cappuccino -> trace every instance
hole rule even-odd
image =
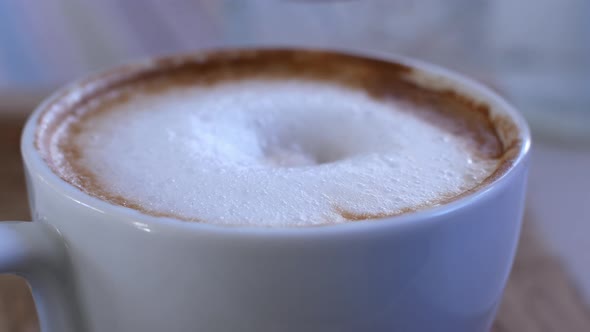
[[[213,224],[282,227],[323,225],[392,216],[444,204],[481,187],[500,170],[510,144],[487,107],[432,82],[399,64],[330,52],[282,50],[224,51],[203,56],[164,60],[111,72],[83,83],[63,96],[41,116],[36,145],[56,175],[90,195],[152,215]]]

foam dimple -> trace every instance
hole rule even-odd
[[[439,204],[478,185],[496,169],[498,160],[480,158],[471,151],[465,137],[458,136],[415,115],[407,103],[377,100],[363,92],[332,84],[301,80],[259,80],[250,79],[209,86],[195,86],[170,89],[155,94],[137,93],[124,102],[78,120],[81,130],[72,131],[68,122],[55,134],[54,150],[74,142],[79,160],[69,161],[56,151],[50,154],[61,176],[75,183],[80,175],[74,168],[81,169],[92,176],[102,195],[120,197],[149,213],[217,224],[273,226],[304,226],[343,222],[368,216],[386,216]]]

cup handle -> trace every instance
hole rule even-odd
[[[76,302],[75,293],[70,273],[66,247],[59,233],[51,226],[42,222],[8,222],[0,222],[0,273],[10,273],[24,277],[29,284],[31,288],[40,322],[42,332],[69,332],[84,331],[81,325],[81,317]]]

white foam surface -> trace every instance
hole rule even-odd
[[[148,210],[177,216],[182,219],[204,221],[217,224],[274,226],[304,226],[347,221],[339,211],[357,214],[396,214],[408,209],[440,204],[441,199],[459,194],[477,185],[496,168],[496,160],[477,160],[463,139],[420,119],[403,108],[416,106],[375,100],[363,92],[324,83],[295,80],[275,81],[247,80],[209,87],[190,87],[168,91],[155,95],[139,95],[82,125],[84,129],[75,140],[82,150],[82,161],[108,191],[140,204]],[[74,182],[76,176],[65,174]]]

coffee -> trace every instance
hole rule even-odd
[[[295,50],[262,50],[258,51],[226,51],[180,59],[168,59],[111,72],[85,82],[60,96],[41,116],[36,145],[53,171],[63,179],[92,196],[153,215],[215,224],[273,226],[306,226],[337,223],[391,216],[443,204],[477,189],[501,171],[514,140],[486,106],[440,85],[441,81],[429,80],[403,65],[337,53]]]

